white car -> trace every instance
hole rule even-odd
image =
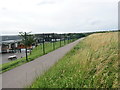
[[[15,55],[11,55],[13,56],[9,56],[8,59],[8,60],[17,59],[17,56]]]

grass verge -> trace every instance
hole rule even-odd
[[[82,41],[76,46],[60,60],[52,67],[46,72],[35,80],[32,84],[32,85],[27,88],[116,88],[120,87],[118,85],[118,32],[111,32],[109,33],[103,33],[93,34],[89,36]]]

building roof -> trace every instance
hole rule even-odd
[[[18,42],[23,41],[21,39],[19,40],[9,40],[0,42],[0,44],[8,44]]]

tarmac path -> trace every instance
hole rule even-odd
[[[31,84],[36,78],[37,77],[44,73],[47,70],[52,66],[60,59],[68,52],[77,44],[81,41],[80,40],[84,39],[82,38],[80,39],[75,41],[62,47],[55,50],[51,52],[36,59],[32,61],[17,67],[13,69],[3,73],[2,76],[2,88],[24,88],[26,86]]]

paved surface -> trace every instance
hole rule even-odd
[[[25,57],[25,52],[21,52],[23,53],[12,53],[0,54],[0,58],[3,58],[1,60],[2,64],[5,63],[12,61],[7,59],[9,58],[7,57],[11,56],[16,55],[18,59],[22,57]]]
[[[33,61],[27,63],[23,65],[17,67],[13,69],[2,74],[2,88],[22,88],[26,86],[31,84],[36,78],[38,76],[43,73],[47,70],[61,58],[76,45],[81,39],[80,39],[76,41],[58,49],[47,54],[38,58]]]

